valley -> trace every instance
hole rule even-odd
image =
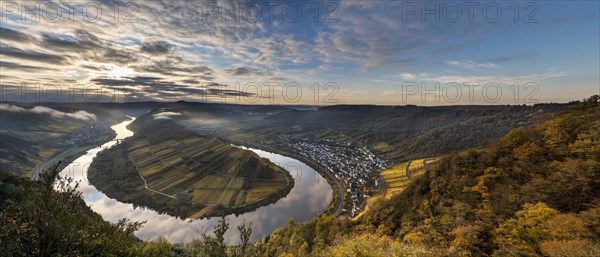
[[[122,201],[144,206],[182,218],[199,218],[226,215],[232,213],[240,214],[274,202],[288,194],[294,184],[292,176],[281,168],[247,150],[231,146],[215,138],[202,137],[168,120],[154,119],[161,111],[149,113],[139,118],[130,125],[139,134],[125,140],[113,148],[105,150],[96,157],[89,171],[89,180],[106,194]]]
[[[436,246],[420,253],[427,257],[452,252],[428,240],[446,240],[452,244],[458,244],[455,237],[439,237],[436,233],[448,219],[462,219],[461,224],[469,224],[485,215],[478,209],[486,207],[487,199],[494,196],[493,213],[498,217],[508,217],[515,212],[520,216],[519,205],[541,198],[549,205],[525,205],[524,213],[539,209],[569,213],[573,210],[584,210],[582,216],[572,217],[589,223],[588,212],[593,211],[593,193],[596,173],[595,158],[597,99],[578,104],[548,106],[547,110],[567,110],[562,112],[536,111],[542,121],[520,128],[518,120],[513,121],[516,127],[489,146],[439,156],[418,158],[395,162],[374,148],[365,146],[358,140],[331,130],[325,133],[301,132],[287,134],[273,133],[269,143],[258,136],[249,141],[235,141],[231,138],[248,138],[246,133],[226,137],[214,128],[195,131],[191,116],[207,111],[180,103],[173,105],[177,110],[161,107],[147,111],[132,122],[127,121],[129,132],[118,132],[117,139],[93,149],[70,164],[61,173],[80,182],[82,198],[105,219],[118,224],[125,213],[133,220],[132,227],[145,220],[152,224],[135,229],[137,237],[153,240],[157,235],[177,232],[171,240],[176,240],[172,247],[194,248],[189,240],[199,237],[193,227],[212,226],[217,228],[227,222],[243,228],[248,220],[259,221],[251,238],[251,248],[266,254],[257,256],[276,256],[282,253],[310,253],[321,255],[342,252],[363,240],[372,240],[365,248],[382,243],[385,250],[418,253],[427,245]],[[521,177],[523,168],[536,166],[531,172],[544,174],[540,167],[554,167],[544,155],[561,160],[557,167],[563,173],[569,167],[582,172],[572,187],[559,176],[546,174],[536,178]],[[580,196],[578,203],[561,200],[561,190],[539,191],[545,181],[559,181],[566,193]],[[222,120],[236,128],[253,125],[237,123],[242,114],[230,114]],[[240,242],[234,231],[223,230],[223,241],[234,245]],[[503,248],[485,246],[477,251],[506,251],[514,246],[496,238]],[[212,106],[210,112],[227,110],[231,106]],[[508,186],[523,193],[503,195]],[[262,119],[272,119],[276,114],[263,114]],[[483,225],[496,227],[500,224],[486,221]],[[432,206],[423,204],[440,201],[445,204]],[[434,225],[422,222],[434,216]],[[155,240],[143,247],[158,247]],[[576,238],[594,240],[583,233]],[[40,184],[49,175],[41,172]],[[297,159],[264,151],[268,149]],[[536,248],[532,251],[548,251],[552,248]],[[518,186],[503,184],[505,178]],[[89,168],[78,164],[92,162]],[[474,168],[482,165],[494,165],[487,168]],[[226,214],[226,221],[216,218]],[[592,242],[581,247],[595,247]],[[444,214],[448,208],[455,214]],[[288,238],[299,238],[290,244]],[[537,196],[530,191],[544,192]],[[502,170],[511,171],[503,176]],[[547,115],[555,118],[543,120]],[[8,231],[19,231],[12,227]],[[455,232],[442,232],[447,235]]]
[[[241,150],[228,144],[253,146],[296,157],[319,171],[335,189],[327,212],[354,218],[368,208],[369,203],[380,197],[383,185],[387,186],[386,199],[405,188],[409,180],[403,175],[393,176],[412,158],[411,170],[415,164],[422,165],[422,158],[428,158],[460,149],[486,146],[486,140],[468,140],[482,137],[493,138],[510,129],[548,118],[570,105],[566,104],[544,104],[532,106],[510,106],[503,109],[497,106],[452,106],[448,107],[386,106],[333,106],[300,110],[284,106],[259,106],[180,102],[169,103],[94,104],[82,107],[100,116],[100,120],[86,124],[65,138],[66,146],[87,140],[106,140],[99,133],[109,133],[105,124],[125,119],[127,115],[142,115],[129,126],[140,134],[98,156],[90,171],[90,180],[111,196],[178,216],[196,218],[248,211],[282,197],[294,186],[292,176],[277,166],[254,160]],[[93,146],[88,147],[66,148],[60,158],[73,156]],[[441,125],[445,131],[461,131],[448,136],[436,133]],[[436,142],[436,147],[420,148],[430,143],[422,143],[414,139]],[[75,104],[56,105],[52,108],[75,109]],[[249,168],[266,166],[266,172],[260,172],[261,168]],[[51,164],[48,157],[43,166]],[[457,136],[466,137],[458,141]]]

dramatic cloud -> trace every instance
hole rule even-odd
[[[30,109],[26,109],[18,106],[7,104],[0,104],[0,111],[19,112],[28,112],[32,113],[49,115],[56,118],[69,118],[81,120],[97,120],[96,115],[82,110],[72,113],[68,113],[57,110],[43,106],[36,106]]]
[[[91,22],[76,11],[75,21],[67,19],[64,14],[70,13],[73,4],[68,1],[44,1],[63,10],[63,18],[53,22],[27,20],[34,16],[8,15],[0,28],[0,52],[3,75],[15,75],[27,82],[43,83],[52,79],[72,80],[81,85],[98,85],[104,88],[136,86],[135,99],[198,99],[207,95],[223,96],[248,94],[234,90],[234,85],[252,80],[258,83],[269,81],[294,81],[304,85],[312,85],[316,82],[331,81],[344,86],[340,91],[352,95],[358,92],[390,91],[386,81],[401,74],[408,80],[426,77],[412,74],[449,74],[451,68],[457,78],[488,78],[519,77],[514,74],[543,74],[553,67],[561,71],[571,67],[588,67],[594,74],[582,74],[583,70],[568,72],[569,76],[586,81],[574,83],[579,88],[597,84],[598,56],[597,46],[598,30],[598,25],[597,4],[591,2],[560,13],[553,11],[557,4],[551,1],[537,4],[552,6],[536,16],[540,23],[515,23],[511,15],[502,15],[500,22],[487,22],[480,5],[475,8],[473,21],[467,7],[462,5],[462,18],[458,21],[448,21],[444,10],[445,2],[439,2],[441,10],[432,15],[423,15],[423,4],[432,9],[438,2],[417,3],[416,14],[407,16],[403,6],[407,1],[370,1],[294,2],[295,7],[302,9],[298,20],[293,20],[293,10],[284,2],[271,11],[266,3],[252,1],[211,0],[207,1],[162,1],[137,1],[135,14],[114,16],[115,5],[122,2],[104,1],[93,2],[104,12]],[[249,19],[249,14],[236,8],[259,5],[261,11],[257,20]],[[582,46],[567,48],[563,46],[573,44],[567,39],[576,39]],[[220,7],[207,16],[207,3]],[[512,3],[498,2],[507,14]],[[560,22],[561,26],[549,26],[544,21]],[[558,15],[570,18],[555,21]],[[315,2],[320,12],[314,12]],[[433,20],[438,15],[440,22]]]
[[[245,92],[229,89],[227,85],[211,82],[204,82],[199,84],[193,83],[183,84],[157,77],[145,76],[136,76],[134,77],[125,77],[118,79],[102,77],[92,79],[89,81],[109,89],[126,91],[131,94],[138,94],[142,93],[144,98],[148,98],[154,100],[177,100],[184,98],[205,101],[209,98],[218,97],[233,97],[237,96],[250,97],[255,97],[255,93]]]
[[[91,80],[91,81],[101,85],[112,86],[128,86],[149,85],[169,85],[174,86],[175,84],[168,82],[161,81],[161,79],[157,77],[149,77],[137,76],[135,77],[126,77],[121,79],[101,78],[95,78]]]
[[[78,34],[79,39],[69,39],[69,40],[49,35],[42,35],[41,45],[49,49],[57,51],[67,51],[82,52],[101,48],[101,46],[94,42],[96,40],[92,35],[85,33]]]

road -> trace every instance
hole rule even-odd
[[[343,188],[340,181],[336,177],[332,177],[332,179],[336,184],[336,186],[338,190],[338,202],[336,210],[334,213],[335,216],[339,216],[341,214],[343,207],[344,193]],[[334,175],[329,174],[332,176]]]
[[[46,169],[52,164],[56,163],[56,161],[64,157],[65,154],[70,151],[76,148],[78,146],[74,146],[70,148],[57,155],[51,159],[46,161],[41,165],[40,166],[32,176],[31,179],[34,181],[36,181],[40,179],[40,173]]]
[[[167,197],[175,199],[179,199],[175,197],[150,188],[147,186],[147,182],[140,172],[138,167],[135,161],[127,154],[130,160],[134,165],[141,179],[143,180],[145,188],[150,191]]]
[[[412,177],[410,175],[410,168],[412,161],[413,160],[409,160],[407,165],[406,168],[406,175],[409,181],[412,181]]]

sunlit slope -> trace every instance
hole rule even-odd
[[[356,220],[360,218],[363,214],[371,209],[378,201],[387,200],[400,193],[407,187],[412,180],[425,173],[425,171],[434,167],[439,160],[439,158],[429,158],[425,159],[412,160],[395,165],[381,171],[380,175],[383,180],[382,190],[367,199],[365,209],[354,219]]]
[[[385,196],[387,200],[396,194],[404,190],[405,187],[409,184],[411,180],[421,175],[426,171],[426,167],[430,167],[436,163],[438,159],[436,158],[431,158],[427,159],[420,159],[402,163],[391,167],[381,172],[381,175],[384,180],[385,185],[387,190]]]

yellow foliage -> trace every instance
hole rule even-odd
[[[468,225],[466,226],[461,226],[454,229],[451,234],[455,237],[451,244],[450,251],[451,252],[458,256],[477,256],[482,255],[478,248],[478,244],[480,243],[480,235],[482,231],[481,226],[475,225]]]
[[[576,240],[552,240],[546,241],[541,244],[541,250],[545,256],[554,257],[595,257],[600,256],[600,244],[591,241],[586,239],[580,239]]]
[[[516,218],[512,218],[504,222],[494,231],[497,235],[496,240],[500,250],[496,251],[496,256],[504,256],[508,254],[512,255],[515,254],[525,256],[537,256],[539,251],[538,243],[542,241],[550,238],[549,230],[547,225],[547,221],[557,215],[558,211],[549,207],[543,203],[534,204],[525,204],[523,210],[516,212]]]
[[[423,256],[438,256],[440,252],[436,252],[432,249],[417,245],[408,246],[386,236],[381,237],[371,234],[361,234],[361,235],[346,239],[339,243],[320,252],[318,256],[341,257],[346,257],[350,256],[357,257],[372,257]]]

